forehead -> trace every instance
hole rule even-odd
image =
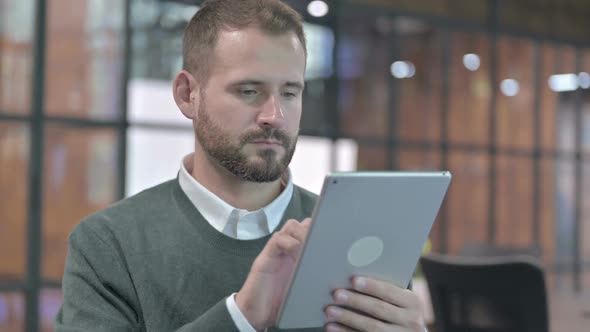
[[[295,33],[272,35],[265,33],[259,29],[253,27],[241,30],[225,31],[220,32],[214,55],[214,61],[212,61],[211,76],[221,76],[228,79],[256,78],[262,80],[303,81],[304,77],[306,56],[304,49]]]

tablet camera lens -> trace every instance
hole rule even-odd
[[[338,183],[338,180],[332,180],[334,181],[331,183],[336,184]]]

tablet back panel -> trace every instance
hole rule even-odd
[[[313,213],[313,221],[302,253],[299,259],[286,297],[280,311],[278,326],[282,328],[301,328],[322,326],[326,323],[323,308],[333,302],[331,292],[338,288],[350,288],[350,278],[355,275],[364,275],[391,282],[400,287],[407,287],[449,184],[451,177],[449,172],[424,173],[390,172],[373,173],[369,172],[336,173],[326,177],[320,198]]]

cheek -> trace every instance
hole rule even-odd
[[[302,108],[301,103],[295,103],[293,104],[288,104],[284,106],[284,115],[289,125],[289,127],[294,127],[298,128],[302,113]]]
[[[250,126],[253,120],[251,113],[244,109],[243,105],[226,101],[223,103],[217,103],[211,106],[207,105],[207,110],[212,118],[222,127],[228,129],[237,129]]]
[[[288,120],[288,127],[291,132],[297,132],[299,129],[301,117],[301,116],[300,112],[299,114],[293,114]]]

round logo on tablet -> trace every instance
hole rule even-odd
[[[351,246],[348,252],[348,260],[350,264],[356,267],[361,267],[366,266],[372,263],[378,259],[381,255],[383,251],[384,245],[383,241],[379,237],[373,236],[368,236],[370,237],[365,237],[358,240]]]

